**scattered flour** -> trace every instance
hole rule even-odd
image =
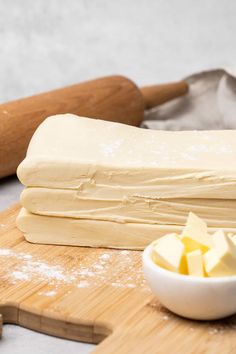
[[[105,253],[103,254],[98,258],[104,260],[110,259],[110,254]]]
[[[0,248],[0,257],[3,256],[10,256],[14,253],[9,249],[8,249]]]
[[[218,329],[216,328],[209,328],[209,332],[208,330],[209,334],[213,334],[213,335],[218,333]]]
[[[164,320],[169,320],[169,316],[165,315],[163,317]]]
[[[123,255],[129,255],[130,251],[124,250],[123,250],[119,252]]]
[[[110,284],[114,287],[124,287],[124,285],[120,283],[112,283]]]
[[[77,285],[77,288],[84,288],[89,287],[89,282],[85,280],[80,281]]]
[[[95,263],[94,268],[97,269],[103,270],[104,268],[104,266],[99,264],[96,264]]]
[[[11,273],[11,277],[15,280],[21,280],[25,281],[30,279],[29,278],[28,274],[21,271],[14,271]]]
[[[79,272],[80,275],[90,277],[94,277],[95,275],[93,272],[85,268],[86,269],[81,269]]]
[[[105,284],[109,284],[115,288],[140,288],[144,291],[149,291],[144,280],[141,265],[141,256],[140,252],[131,251],[107,250],[102,249],[96,250],[94,249],[86,250],[78,248],[78,252],[72,252],[69,256],[59,254],[48,261],[46,252],[44,257],[40,258],[35,255],[17,251],[13,249],[4,248],[0,248],[0,280],[4,280],[4,283],[15,284],[26,282],[42,282],[42,286],[52,286],[57,290],[47,291],[42,291],[37,294],[44,296],[55,296],[59,287],[65,285],[73,285],[78,288],[94,288]],[[6,265],[6,257],[7,259],[7,268]]]
[[[136,286],[136,285],[131,283],[126,285],[128,286],[126,287],[131,288],[135,288]]]
[[[52,291],[38,292],[38,295],[47,296],[48,297],[52,297],[56,295],[58,293],[54,290],[50,290]]]
[[[235,331],[236,327],[235,319],[232,318],[232,322],[229,317],[229,320],[224,323],[218,323],[214,326],[209,326],[208,331],[209,334],[214,335],[221,335],[223,334],[230,329],[231,330]]]
[[[24,254],[23,253],[22,258],[26,260],[32,259],[32,255],[28,254]]]

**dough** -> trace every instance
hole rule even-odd
[[[85,198],[100,197],[110,199],[123,197],[123,195],[137,195],[161,198],[209,198],[236,199],[236,131],[209,131],[175,132],[146,130],[117,123],[78,117],[68,114],[50,117],[43,122],[36,131],[30,143],[25,160],[19,165],[17,173],[20,181],[26,186],[72,189],[79,190]]]
[[[17,224],[29,241],[43,243],[142,249],[151,241],[168,232],[179,232],[184,224],[188,212],[192,211],[205,219],[212,228],[224,228],[236,233],[235,207],[236,199],[236,131],[204,131],[172,132],[147,130],[116,123],[79,117],[69,114],[50,117],[45,120],[36,131],[29,145],[26,158],[20,165],[17,172],[20,180],[27,187],[20,198],[24,208],[17,219]]]
[[[29,211],[36,214],[44,215],[96,220],[108,220],[122,223],[126,222],[130,223],[167,224],[184,225],[189,210],[204,218],[208,225],[214,227],[232,227],[236,228],[236,200],[210,199],[182,199],[178,198],[174,199],[164,199],[137,197],[132,196],[128,197],[124,195],[122,199],[88,199],[80,195],[80,191],[75,190],[57,189],[28,187],[21,193],[21,204]]]
[[[32,214],[22,208],[17,219],[17,226],[24,234],[26,239],[30,242],[48,244],[54,244],[78,246],[104,247],[141,250],[147,245],[159,237],[171,232],[180,233],[183,226],[171,225],[157,225],[137,223],[120,223],[108,221],[67,218],[43,216]],[[236,228],[226,228],[225,232],[236,232]],[[216,232],[217,228],[209,228],[209,232]]]

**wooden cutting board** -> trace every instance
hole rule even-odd
[[[160,306],[157,300],[151,294],[143,278],[141,267],[141,252],[42,245],[31,244],[24,241],[23,235],[15,228],[15,218],[19,210],[18,204],[0,214],[0,311],[4,323],[14,323],[31,329],[60,337],[92,343],[100,343],[93,353],[109,354],[168,353],[213,353],[236,353],[236,315],[223,321],[201,322],[186,320],[172,314]]]

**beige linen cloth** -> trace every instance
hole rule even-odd
[[[178,98],[146,112],[145,119],[141,126],[149,129],[172,130],[193,130],[226,129],[236,129],[236,70],[228,69],[215,69],[194,74],[185,78],[189,85],[189,91],[185,96]]]

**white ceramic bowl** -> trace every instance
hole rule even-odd
[[[236,276],[212,278],[204,278],[178,274],[164,269],[154,263],[151,258],[152,245],[150,245],[143,251],[143,268],[145,277],[151,289],[160,301],[160,303],[173,312],[181,316],[192,319],[201,320],[213,320],[225,317],[236,313]]]

